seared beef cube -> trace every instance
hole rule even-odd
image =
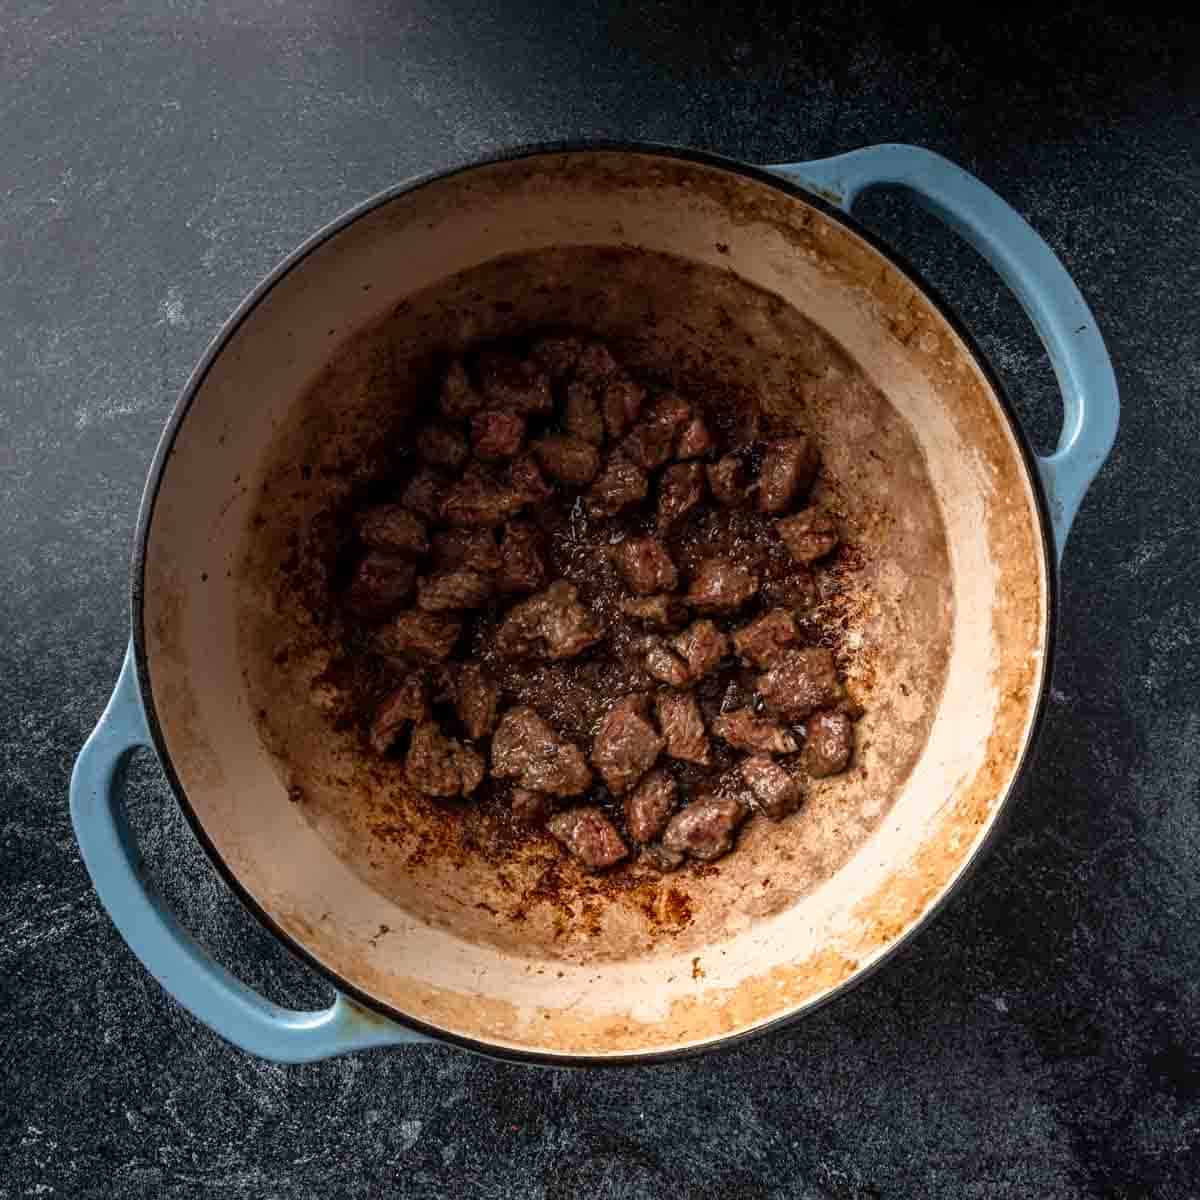
[[[428,522],[437,520],[440,516],[442,495],[445,481],[438,473],[427,467],[421,467],[410,478],[401,495],[401,504]]]
[[[434,422],[425,426],[417,432],[415,441],[418,454],[426,463],[451,470],[458,470],[466,461],[469,454],[469,448],[463,435],[455,429]]]
[[[448,421],[457,422],[470,416],[483,406],[483,398],[472,384],[465,367],[461,361],[454,360],[448,369],[442,386],[439,403],[442,414]]]
[[[817,709],[831,706],[840,698],[842,691],[831,652],[823,647],[784,651],[769,670],[760,676],[757,682],[758,692],[770,711],[789,721],[800,721]]]
[[[799,632],[791,614],[784,609],[776,608],[733,633],[733,641],[739,656],[745,664],[763,669],[769,667],[783,650],[795,645],[799,637]]]
[[[435,532],[432,538],[432,550],[435,563],[443,571],[462,567],[485,575],[498,570],[502,562],[492,529],[452,528]]]
[[[500,565],[494,581],[498,590],[504,593],[531,593],[544,586],[547,572],[544,554],[544,540],[540,530],[529,522],[521,521],[510,521],[505,527],[499,550]]]
[[[654,763],[665,744],[651,722],[649,697],[643,694],[633,694],[620,699],[607,713],[594,740],[591,761],[604,779],[610,791],[618,795],[630,790]]]
[[[703,418],[697,415],[692,417],[680,432],[676,447],[676,458],[682,461],[700,458],[709,453],[715,447],[715,441]]]
[[[554,486],[546,481],[533,455],[527,454],[514,461],[510,469],[509,474],[512,488],[524,504],[537,506],[554,494]]]
[[[659,639],[653,639],[647,644],[644,654],[644,665],[647,672],[658,681],[675,688],[685,688],[691,681],[687,663],[674,650]]]
[[[517,605],[511,610],[496,634],[495,644],[501,656],[512,658],[539,658],[554,661],[575,657],[603,638],[604,629],[597,619],[579,602],[577,588],[563,580],[558,580],[544,591]]]
[[[782,578],[769,580],[763,585],[762,592],[764,599],[772,605],[786,609],[795,614],[804,614],[816,604],[820,597],[811,571],[801,566],[797,565]]]
[[[585,792],[592,783],[592,774],[580,749],[559,734],[531,708],[523,706],[505,712],[492,738],[492,773],[494,777],[516,779],[521,787],[557,796],[574,796]]]
[[[478,464],[470,464],[459,479],[448,488],[442,504],[442,517],[450,525],[472,527],[489,527],[501,524],[519,511],[527,502],[526,497],[515,488],[499,482]]]
[[[377,708],[370,728],[369,739],[372,749],[381,756],[395,743],[408,725],[428,720],[430,715],[427,683],[422,676],[411,676],[402,684],[390,692]]]
[[[375,631],[372,641],[380,653],[388,657],[413,656],[435,661],[445,660],[451,653],[461,632],[461,624],[456,620],[421,611],[407,611],[399,614]]]
[[[518,787],[513,790],[510,800],[510,809],[514,818],[522,823],[530,825],[541,825],[552,811],[552,804],[548,797],[538,792]]]
[[[541,467],[552,477],[570,486],[585,487],[594,480],[600,468],[600,458],[595,446],[579,438],[568,435],[549,435],[534,442],[532,448]]]
[[[704,861],[716,859],[731,849],[735,830],[747,816],[747,810],[737,798],[730,796],[707,796],[693,801],[670,820],[661,841],[667,851],[687,854]]]
[[[622,438],[639,418],[645,397],[644,389],[634,381],[624,378],[609,379],[603,386],[601,397],[601,405],[605,427],[609,436],[614,439]]]
[[[548,335],[537,340],[532,347],[533,357],[549,374],[552,379],[562,379],[572,373],[585,346],[580,338],[570,335]]]
[[[565,411],[565,426],[569,434],[591,444],[599,446],[604,442],[604,424],[599,397],[592,385],[579,381],[568,384]]]
[[[593,384],[601,383],[620,372],[620,367],[606,346],[599,342],[591,342],[583,348],[575,363],[575,373],[577,378]]]
[[[479,367],[480,381],[485,399],[491,407],[510,409],[525,414],[549,413],[554,406],[549,374],[536,362],[523,360],[502,352],[490,352],[481,356]]]
[[[810,508],[775,523],[775,527],[791,555],[797,562],[808,564],[828,555],[838,546],[839,536],[836,524],[828,514],[816,508]]]
[[[657,528],[662,533],[669,533],[703,500],[705,492],[705,474],[703,466],[698,463],[680,463],[667,468],[660,479],[657,512]]]
[[[358,563],[346,594],[347,604],[352,611],[363,617],[381,617],[401,606],[412,593],[417,568],[411,560],[397,555],[371,551]]]
[[[644,595],[674,589],[678,581],[677,571],[663,544],[654,537],[627,538],[616,546],[613,553],[614,562],[632,591]]]
[[[710,747],[701,712],[693,696],[689,693],[660,692],[656,697],[656,708],[659,726],[666,745],[666,753],[673,758],[705,766],[711,763]]]
[[[784,726],[775,721],[757,717],[751,708],[745,707],[723,713],[714,720],[712,726],[713,732],[734,748],[754,752],[767,752],[781,754],[792,754],[799,748],[796,739]]]
[[[356,520],[356,528],[361,539],[370,549],[396,554],[416,556],[426,553],[429,548],[425,524],[411,512],[397,504],[383,504],[368,509],[359,514]]]
[[[488,736],[495,729],[500,692],[500,688],[478,663],[469,662],[462,665],[454,678],[453,695],[455,710],[469,737],[475,740]]]
[[[742,776],[749,788],[757,807],[772,820],[778,821],[798,808],[803,796],[801,782],[785,768],[765,754],[759,754],[743,760],[740,767]]]
[[[418,585],[417,606],[424,611],[436,613],[472,609],[484,606],[492,594],[492,584],[488,577],[466,568],[459,568],[422,579]]]
[[[651,629],[663,631],[668,631],[679,628],[687,619],[688,611],[681,601],[675,596],[664,594],[641,597],[624,598],[620,603],[620,609],[626,615]]]
[[[685,855],[681,852],[668,849],[660,843],[654,843],[645,847],[640,857],[640,861],[663,873],[668,873],[678,869],[685,860]]]
[[[694,622],[672,640],[672,646],[686,661],[690,677],[695,682],[717,668],[729,651],[727,638],[710,620],[702,619]]]
[[[405,762],[405,772],[409,785],[425,795],[439,797],[470,796],[476,789],[484,777],[484,761],[475,750],[443,734],[436,722],[424,721],[414,727]]]
[[[605,468],[589,490],[587,502],[589,511],[595,516],[614,516],[625,508],[644,499],[648,490],[648,482],[645,471],[618,453],[610,458]]]
[[[634,841],[645,844],[655,840],[662,832],[678,801],[678,788],[675,780],[666,770],[656,769],[645,776],[633,792],[627,795],[624,802],[625,823]]]
[[[824,777],[844,771],[849,763],[852,749],[853,733],[850,719],[846,712],[823,710],[811,714],[806,723],[806,740],[801,763],[811,776]]]
[[[627,856],[628,851],[616,829],[601,809],[591,805],[567,810],[552,817],[547,823],[547,828],[556,839],[561,842],[570,854],[589,870],[598,871],[610,867]]]
[[[757,506],[761,512],[774,514],[786,512],[806,498],[815,480],[819,465],[819,456],[813,443],[804,436],[776,440],[768,444],[759,473],[757,500]]]
[[[712,558],[702,562],[691,584],[686,600],[689,605],[702,612],[731,613],[742,607],[754,596],[758,589],[758,579],[743,566],[727,558]]]
[[[523,444],[526,423],[523,415],[508,410],[490,409],[474,414],[471,423],[471,435],[472,449],[478,458],[485,461],[499,461],[512,458],[518,454]]]
[[[623,442],[623,449],[627,456],[647,470],[658,469],[673,457],[675,445],[682,430],[691,419],[691,411],[686,402],[672,393],[666,393],[657,400],[648,413]]]
[[[709,488],[714,498],[720,503],[726,506],[739,506],[745,503],[747,498],[747,483],[745,467],[738,454],[730,453],[706,467]]]

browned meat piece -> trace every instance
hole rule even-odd
[[[624,802],[624,810],[627,827],[632,838],[639,843],[653,842],[662,832],[677,803],[678,789],[675,779],[665,770],[657,769],[648,774],[632,793],[627,795]]]
[[[490,352],[481,356],[479,367],[480,380],[485,400],[493,407],[509,409],[525,414],[548,413],[554,407],[549,374],[535,361],[523,360],[502,352]]]
[[[806,722],[806,742],[800,762],[811,776],[823,777],[844,771],[849,763],[852,749],[853,735],[851,720],[845,712],[823,710],[813,713]]]
[[[544,591],[517,605],[511,610],[496,634],[495,644],[501,656],[512,658],[540,658],[555,661],[576,656],[600,640],[604,633],[603,625],[578,601],[577,588],[563,580],[558,580]]]
[[[589,870],[598,871],[612,866],[627,856],[628,851],[615,827],[600,809],[591,805],[567,810],[552,817],[547,823],[547,828],[557,840],[561,842],[570,854]]]
[[[712,723],[713,732],[733,747],[740,750],[788,754],[794,753],[799,747],[795,738],[787,729],[776,721],[757,717],[751,708],[746,707],[720,714]]]
[[[455,429],[443,425],[431,423],[418,430],[415,441],[417,452],[424,461],[432,465],[452,470],[458,470],[465,463],[469,453],[469,448],[463,435]]]
[[[414,789],[426,795],[439,797],[470,796],[482,781],[484,774],[484,761],[476,751],[454,739],[446,737],[434,721],[423,721],[414,727],[405,764],[406,779]]]
[[[641,861],[663,873],[668,873],[677,869],[684,863],[685,855],[681,852],[668,849],[659,842],[645,847],[641,855]]]
[[[424,578],[418,584],[417,606],[427,612],[438,613],[479,608],[486,604],[492,593],[492,583],[488,577],[470,569],[459,568]]]
[[[784,608],[796,614],[804,614],[817,603],[819,596],[811,571],[797,564],[784,578],[769,580],[763,585],[762,592],[764,599],[772,605]]]
[[[496,778],[515,778],[521,787],[557,796],[574,796],[585,792],[592,783],[592,774],[582,753],[573,743],[562,737],[531,708],[523,706],[509,709],[502,717],[492,739],[492,773]]]
[[[498,525],[517,513],[528,502],[526,496],[513,487],[499,482],[478,464],[470,464],[459,479],[448,488],[442,503],[442,516],[447,523],[457,526],[486,527]]]
[[[614,562],[630,588],[638,594],[645,595],[674,589],[678,581],[677,571],[665,548],[661,542],[651,537],[627,538],[618,544],[613,551]]]
[[[565,409],[565,426],[569,434],[591,444],[599,446],[604,442],[604,424],[599,398],[593,386],[580,380],[568,385]]]
[[[519,453],[524,440],[526,421],[521,414],[506,410],[490,409],[476,413],[471,420],[471,436],[472,448],[476,456],[485,461],[499,461],[512,458]]]
[[[438,473],[426,467],[421,467],[411,477],[400,496],[402,505],[428,522],[436,520],[440,516],[442,493],[445,481]]]
[[[702,416],[696,415],[682,428],[676,447],[676,457],[680,460],[688,460],[702,457],[710,452],[716,444]]]
[[[838,546],[839,536],[836,524],[830,516],[818,509],[810,508],[775,523],[775,527],[792,557],[798,562],[807,564],[824,557],[832,552]]]
[[[512,488],[524,504],[539,505],[554,494],[554,486],[546,481],[533,455],[527,454],[516,460],[511,467],[509,473]]]
[[[569,335],[549,335],[539,339],[533,344],[532,351],[534,358],[549,374],[552,379],[565,378],[573,371],[584,348],[581,338]]]
[[[717,668],[729,651],[727,638],[710,620],[702,619],[694,622],[685,630],[673,639],[672,645],[687,663],[689,675],[693,681],[698,681]]]
[[[618,701],[607,713],[594,740],[591,759],[612,793],[620,795],[629,790],[652,767],[665,743],[651,723],[649,697],[643,694],[632,694]]]
[[[357,516],[356,525],[360,538],[371,549],[397,554],[417,556],[426,553],[429,547],[425,524],[411,512],[397,504],[385,504],[368,508]]]
[[[645,397],[644,389],[632,380],[619,378],[610,380],[603,385],[601,405],[605,426],[609,436],[615,439],[623,437],[639,417]]]
[[[541,467],[554,478],[571,486],[584,487],[594,480],[600,468],[600,458],[596,447],[579,438],[568,435],[549,435],[534,442],[532,448]]]
[[[588,494],[588,509],[594,516],[614,516],[623,509],[644,499],[648,490],[648,482],[645,471],[618,453],[613,455],[600,475],[593,484]]]
[[[687,619],[687,609],[677,597],[665,594],[642,597],[625,598],[620,603],[621,611],[626,615],[640,622],[648,628],[663,631],[668,631],[679,628]]]
[[[369,739],[372,749],[381,756],[396,742],[406,727],[429,719],[430,713],[427,682],[420,676],[412,676],[388,694],[377,708],[370,728]]]
[[[472,384],[465,367],[461,361],[454,360],[448,369],[442,387],[439,404],[442,413],[448,420],[455,422],[463,420],[481,408],[484,402],[482,397]]]
[[[644,665],[647,672],[656,680],[674,688],[684,688],[692,681],[687,664],[674,650],[659,639],[652,639],[647,646],[644,655]]]
[[[469,737],[475,740],[488,736],[495,729],[500,693],[500,688],[478,663],[469,662],[462,665],[454,678],[453,695],[455,710]]]
[[[747,810],[738,799],[730,796],[706,796],[692,802],[670,820],[662,839],[663,846],[668,852],[685,853],[704,861],[716,859],[730,850],[733,843],[733,834],[747,815]]]
[[[374,633],[373,642],[381,654],[391,657],[413,656],[436,661],[445,660],[452,651],[461,631],[461,624],[457,620],[421,611],[409,611],[398,614]]]
[[[659,692],[656,697],[656,708],[659,726],[666,745],[666,753],[673,758],[706,766],[711,763],[710,747],[701,712],[695,698],[689,693]]]
[[[591,342],[584,347],[575,364],[575,373],[578,378],[590,383],[599,383],[619,373],[620,367],[606,346],[599,342]]]
[[[657,527],[660,533],[670,533],[705,497],[705,474],[703,465],[698,463],[680,463],[667,468],[660,479],[657,512]]]
[[[806,497],[814,482],[819,468],[819,456],[813,443],[806,438],[799,436],[774,441],[768,444],[759,474],[757,498],[757,506],[761,512],[775,514],[788,511]]]
[[[492,529],[480,529],[452,528],[435,532],[432,537],[432,549],[434,560],[438,568],[445,570],[463,567],[482,574],[488,574],[497,570],[501,564],[501,556]]]
[[[692,607],[704,612],[731,613],[745,605],[758,590],[758,579],[743,566],[727,558],[712,558],[702,562],[691,584],[686,600]]]
[[[741,773],[753,796],[757,807],[771,819],[777,821],[797,809],[803,797],[800,781],[781,765],[764,753],[745,759],[741,764]]]
[[[714,498],[720,503],[727,506],[739,506],[745,503],[747,498],[747,483],[745,467],[740,457],[736,454],[731,453],[724,456],[714,463],[707,466],[706,471],[710,490]]]
[[[789,611],[777,607],[733,633],[733,641],[739,656],[745,664],[763,669],[769,667],[782,651],[796,644],[800,635],[795,622]]]
[[[545,585],[547,571],[544,555],[544,539],[539,529],[527,521],[512,521],[506,524],[499,551],[500,567],[494,581],[498,590],[504,593],[532,593]]]
[[[380,617],[401,606],[412,593],[417,568],[411,560],[397,555],[371,551],[358,563],[346,593],[347,604],[352,611],[363,617]]]
[[[840,698],[842,691],[831,652],[823,647],[784,651],[770,669],[759,677],[757,684],[759,693],[770,711],[790,721],[800,721],[817,709],[830,706]]]
[[[513,790],[510,800],[510,808],[514,818],[523,823],[531,825],[541,825],[553,810],[550,800],[547,796],[531,790],[518,787]]]
[[[654,404],[648,413],[622,443],[624,454],[647,470],[658,469],[673,457],[676,442],[682,430],[691,419],[691,408],[679,397],[672,393],[665,393]]]

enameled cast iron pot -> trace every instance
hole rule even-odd
[[[434,1038],[513,1059],[581,1064],[658,1060],[727,1043],[807,1014],[875,968],[938,909],[988,842],[1026,760],[1051,672],[1057,565],[1076,507],[1115,439],[1119,401],[1110,362],[1090,311],[1058,260],[1019,215],[973,177],[929,151],[882,145],[829,160],[762,169],[689,151],[627,145],[568,145],[524,150],[403,185],[370,200],[310,239],[253,292],[209,347],[171,417],[145,488],[133,565],[133,638],[113,698],[77,761],[70,793],[75,830],[96,889],[122,935],[159,982],[198,1018],[247,1051],[286,1062]],[[816,324],[856,362],[869,386],[811,373],[799,387],[775,370],[796,348],[708,327],[693,330],[725,372],[753,377],[771,405],[800,404],[848,510],[862,566],[854,577],[852,629],[864,703],[858,770],[816,796],[797,832],[759,821],[713,875],[665,879],[658,921],[617,898],[574,897],[562,911],[503,912],[494,867],[395,867],[380,880],[289,798],[288,770],[260,737],[249,692],[263,648],[246,636],[247,565],[259,550],[254,511],[267,467],[337,346],[442,279],[500,257],[555,247],[656,251],[721,269],[734,293],[749,282]],[[143,879],[119,798],[121,767],[137,746],[155,748],[185,813],[216,867],[260,921],[338,987],[339,1000],[325,1012],[288,1012],[257,996],[216,965],[167,912]],[[1033,456],[983,356],[941,301],[847,214],[857,196],[877,184],[907,189],[983,254],[1020,300],[1044,342],[1062,390],[1065,421],[1056,453]],[[553,317],[535,289],[483,300],[448,337],[463,344]],[[711,314],[711,301],[650,274],[636,283],[682,326]],[[621,343],[643,310],[621,302],[634,285],[615,278],[607,303],[591,307],[597,331]],[[551,288],[566,312],[597,280],[573,278],[568,265]],[[319,481],[297,501],[296,520],[321,501]],[[333,795],[348,813],[370,795]]]

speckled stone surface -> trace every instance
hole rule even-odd
[[[973,35],[967,14],[884,20],[860,4],[728,6],[706,20],[681,0],[568,5],[456,0],[38,4],[0,3],[0,842],[0,1197],[602,1197],[974,1198],[1193,1197],[1200,1191],[1200,580],[1196,532],[1200,524],[1200,63],[1196,29],[1150,21],[1124,24],[1051,5],[1052,25],[1006,17]],[[512,1067],[437,1047],[370,1054],[295,1070],[263,1064],[229,1048],[172,1004],[132,958],[98,905],[76,852],[65,803],[69,767],[113,684],[127,632],[127,556],[145,468],[180,385],[220,321],[279,256],[350,204],[399,179],[511,143],[580,134],[666,140],[765,162],[819,156],[886,139],[927,144],[973,169],[1029,216],[1074,273],[1108,337],[1126,403],[1118,449],[1084,505],[1065,562],[1060,653],[1041,747],[1004,843],[934,926],[852,996],[791,1031],[679,1066],[587,1074]],[[305,1006],[326,995],[228,896],[192,840],[154,763],[141,761],[131,781],[133,814],[153,876],[214,955],[274,999]],[[1054,381],[1025,319],[968,252],[908,205],[883,195],[861,211],[952,299],[992,356],[1039,445],[1056,436]]]

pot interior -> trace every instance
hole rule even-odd
[[[243,317],[198,383],[162,471],[145,535],[141,640],[162,746],[209,847],[266,917],[341,981],[385,1008],[487,1046],[570,1056],[611,1056],[672,1051],[743,1031],[814,1004],[865,969],[919,921],[962,871],[1003,804],[1030,733],[1043,677],[1049,587],[1037,503],[1020,449],[996,396],[965,345],[924,294],[869,243],[803,199],[727,167],[657,153],[590,150],[538,155],[461,171],[386,200],[302,256]],[[364,755],[356,731],[335,729],[313,695],[337,647],[308,614],[330,516],[356,500],[406,444],[411,414],[447,355],[483,340],[566,324],[608,339],[621,360],[681,390],[734,406],[750,395],[818,440],[825,463],[818,498],[840,513],[850,546],[827,604],[837,654],[864,709],[852,771],[812,785],[802,810],[778,825],[754,817],[727,859],[671,875],[584,876],[543,842],[506,839],[490,813],[435,805],[407,791],[399,768]]]

